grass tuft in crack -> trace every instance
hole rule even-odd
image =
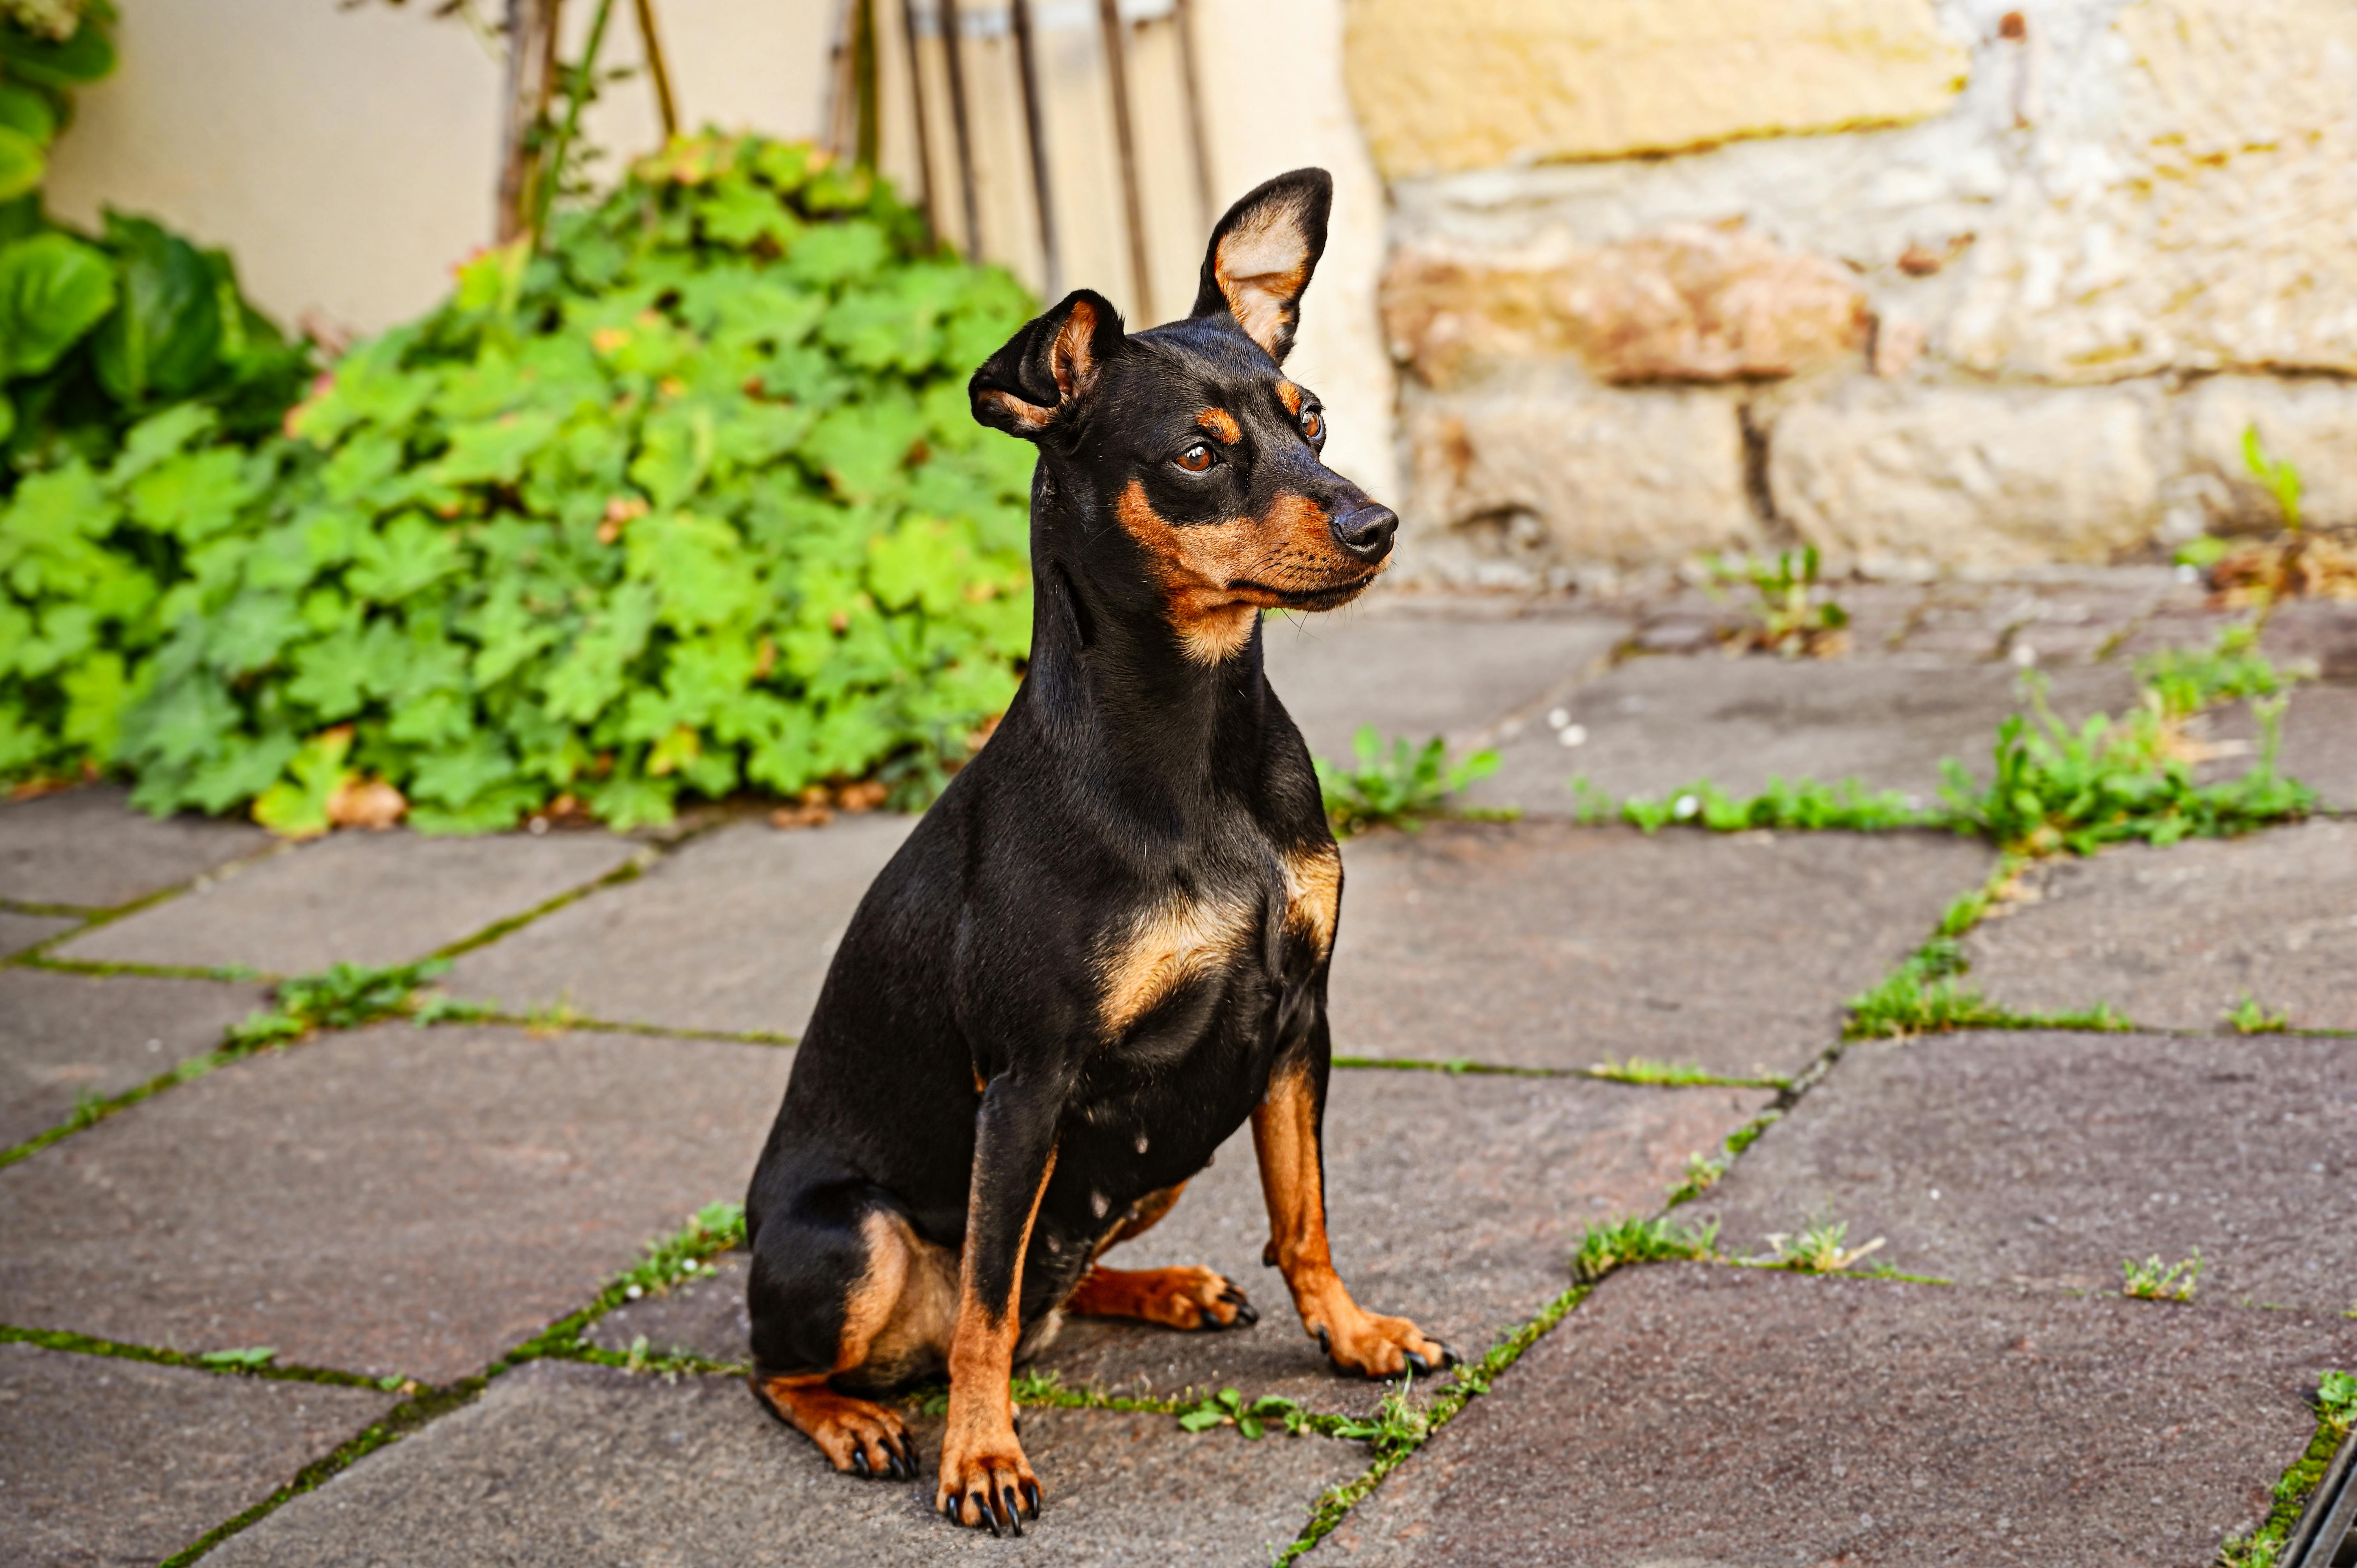
[[[1848,1224],[1820,1214],[1797,1233],[1771,1233],[1765,1238],[1771,1251],[1766,1257],[1744,1260],[1749,1265],[1810,1273],[1829,1273],[1846,1271],[1886,1244],[1880,1236],[1856,1247],[1846,1245]]]
[[[1632,1216],[1603,1225],[1589,1223],[1573,1261],[1574,1278],[1584,1283],[1594,1283],[1622,1265],[1650,1262],[1706,1259],[1716,1255],[1718,1226],[1716,1221],[1692,1228],[1666,1216],[1651,1219]]]
[[[2191,1302],[2205,1263],[2198,1248],[2188,1258],[2168,1265],[2156,1254],[2140,1263],[2131,1260],[2123,1262],[2124,1282],[2120,1294],[2130,1298],[2153,1301]]]
[[[2339,1448],[2357,1426],[2357,1374],[2328,1369],[2320,1374],[2313,1403],[2318,1423],[2306,1450],[2286,1471],[2271,1490],[2272,1505],[2265,1520],[2250,1534],[2228,1538],[2222,1545],[2217,1562],[2224,1568],[2276,1568],[2282,1547],[2299,1520],[2309,1496],[2321,1482]]]
[[[586,1333],[604,1316],[627,1302],[666,1292],[712,1272],[711,1258],[745,1244],[744,1207],[733,1202],[714,1202],[694,1213],[681,1230],[648,1243],[640,1262],[611,1281],[588,1305],[555,1322],[492,1365],[492,1375],[535,1359],[575,1359],[640,1371],[737,1372],[745,1368],[678,1352],[651,1356],[637,1347],[628,1353],[607,1350],[587,1342]]]
[[[2287,1013],[2268,1011],[2247,991],[2236,1005],[2223,1015],[2225,1020],[2238,1034],[2248,1035],[2287,1032],[2290,1026]]]
[[[1446,743],[1437,736],[1417,749],[1405,736],[1394,740],[1387,754],[1374,726],[1364,725],[1354,736],[1355,768],[1345,768],[1321,758],[1314,760],[1328,815],[1338,836],[1347,836],[1385,825],[1417,832],[1426,819],[1467,816],[1494,821],[1512,813],[1461,811],[1449,805],[1450,797],[1499,768],[1499,754],[1493,750],[1478,751],[1452,767],[1446,762]]]
[[[224,1032],[226,1047],[250,1049],[299,1039],[316,1030],[350,1028],[390,1017],[409,1015],[418,1011],[417,992],[450,968],[447,960],[429,959],[414,964],[382,968],[339,962],[326,971],[283,981],[276,988],[273,1008],[253,1013]]]
[[[1990,1002],[1961,978],[1969,968],[1958,939],[1942,934],[1927,942],[1875,987],[1848,1000],[1845,1039],[1897,1038],[1973,1028],[2041,1028],[2122,1033],[2134,1027],[2131,1021],[2106,1002],[2070,1013],[2022,1015]]]

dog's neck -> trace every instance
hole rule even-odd
[[[1041,517],[1034,532],[1035,629],[1027,680],[1053,743],[1085,768],[1102,769],[1125,790],[1181,805],[1186,799],[1217,793],[1222,782],[1257,778],[1265,740],[1267,690],[1263,666],[1263,635],[1257,625],[1241,650],[1213,664],[1185,654],[1163,618],[1157,597],[1138,583],[1102,581],[1078,556],[1060,551],[1059,522],[1079,526],[1080,519]]]

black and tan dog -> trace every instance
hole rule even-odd
[[[1028,326],[972,377],[974,417],[1039,446],[1031,509],[1036,616],[1028,676],[987,746],[955,779],[868,891],[835,955],[748,1199],[755,1390],[844,1471],[913,1477],[917,1457],[900,1417],[870,1397],[946,1367],[952,1389],[935,1503],[958,1522],[1016,1530],[1041,1496],[1015,1432],[1009,1370],[1068,1312],[1215,1329],[1255,1320],[1241,1291],[1208,1268],[1109,1271],[1097,1256],[1156,1222],[1227,1136],[1250,1118],[1271,1226],[1265,1261],[1281,1269],[1305,1326],[1340,1369],[1377,1377],[1447,1365],[1451,1353],[1407,1320],[1366,1313],[1335,1274],[1325,1230],[1319,1133],[1330,1058],[1325,993],[1342,874],[1305,744],[1264,677],[1260,610],[1340,607],[1372,581],[1391,548],[1396,518],[1321,462],[1326,421],[1316,396],[1281,372],[1325,238],[1331,180],[1314,168],[1276,177],[1239,201],[1214,231],[1190,317],[1132,336],[1100,295],[1077,291]]]

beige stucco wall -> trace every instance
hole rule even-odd
[[[457,20],[434,18],[426,0],[343,8],[333,0],[125,0],[119,74],[82,96],[79,121],[59,146],[48,197],[67,220],[92,223],[104,204],[152,215],[234,253],[250,292],[276,317],[371,331],[424,309],[447,287],[449,265],[490,239],[501,68]],[[1251,0],[1199,0],[1200,60],[1217,201],[1223,203],[1273,173],[1315,162],[1336,173],[1339,210],[1292,368],[1329,401],[1333,459],[1380,494],[1392,489],[1394,375],[1375,322],[1375,292],[1384,242],[1383,196],[1353,118],[1341,74],[1342,0],[1302,0],[1275,8]],[[1132,79],[1152,250],[1150,292],[1142,308],[1130,285],[1094,0],[1035,0],[1067,286],[1093,285],[1149,323],[1182,312],[1190,297],[1205,233],[1185,131],[1175,38],[1167,1],[1132,0]],[[655,0],[684,119],[795,137],[822,134],[835,0]],[[984,249],[1037,286],[1042,279],[1004,6],[965,0],[965,50],[980,179]],[[913,194],[915,175],[899,7],[880,0],[887,168]],[[651,91],[634,80],[614,86],[587,117],[588,140],[608,151],[605,171],[659,135]],[[948,140],[948,94],[936,47],[925,45],[945,229],[962,237]],[[643,59],[630,4],[616,4],[603,63],[632,67]],[[576,42],[587,27],[591,0],[569,0],[566,30]]]

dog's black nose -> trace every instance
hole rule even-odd
[[[1336,516],[1331,525],[1332,534],[1344,550],[1358,559],[1371,563],[1381,561],[1390,552],[1399,520],[1391,509],[1370,502]]]

